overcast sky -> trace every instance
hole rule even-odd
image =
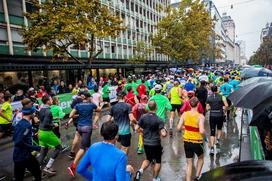
[[[267,22],[272,22],[272,0],[213,0],[221,15],[224,12],[231,16],[234,21],[235,21],[236,27],[237,40],[244,40],[246,43],[246,55],[248,59],[253,53],[253,52],[257,50],[260,44],[260,39],[261,29],[264,28]],[[180,0],[171,0],[173,4],[173,2],[177,2]],[[233,3],[233,9],[230,8]]]

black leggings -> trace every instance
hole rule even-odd
[[[42,163],[47,155],[47,154],[49,150],[49,148],[45,147],[44,149],[43,147],[40,153],[40,155],[38,159],[39,163],[42,164]],[[61,151],[62,150],[62,146],[61,145],[57,145],[59,146],[56,146],[54,151],[53,152],[51,156],[52,159],[56,159],[58,155]]]
[[[41,172],[39,163],[34,156],[32,156],[28,159],[23,161],[18,162],[14,162],[14,167],[15,181],[23,181],[25,173],[25,169],[26,169],[31,172],[35,179],[35,181],[41,181]]]

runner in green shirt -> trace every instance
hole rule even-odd
[[[165,122],[166,122],[166,110],[171,110],[172,108],[172,107],[169,100],[165,97],[166,96],[161,95],[162,87],[162,85],[158,84],[156,85],[155,85],[154,89],[156,93],[156,95],[155,95],[149,99],[149,101],[154,100],[156,102],[157,106],[156,114]],[[149,110],[149,108],[150,107],[146,106],[146,109]]]
[[[11,101],[11,94],[9,93],[5,93],[4,97],[4,101],[5,101],[2,105],[1,109],[0,110],[0,138],[1,138],[7,133],[11,130],[12,126],[12,107],[10,103]]]
[[[55,96],[51,99],[53,99],[53,103],[50,107],[50,110],[53,116],[53,124],[55,124],[55,128],[54,126],[53,131],[58,138],[60,138],[60,123],[61,119],[63,119],[65,115],[65,114],[62,110],[62,109],[59,105],[59,101],[57,96]]]

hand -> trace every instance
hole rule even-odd
[[[60,126],[56,123],[54,123],[54,126],[56,127]]]
[[[264,142],[266,145],[270,145],[270,136],[267,135],[265,138]]]
[[[126,171],[130,172],[131,174],[135,174],[135,170],[134,169],[131,165],[127,165],[126,167]]]

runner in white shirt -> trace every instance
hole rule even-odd
[[[111,82],[111,84],[109,88],[109,97],[111,106],[112,106],[118,102],[117,97],[117,90],[116,92],[117,86],[113,85],[115,83]]]
[[[99,89],[97,85],[94,89],[94,93],[95,92],[92,96],[92,99],[93,103],[97,105],[98,108],[99,106],[102,110],[102,108],[104,104],[103,100],[102,95],[99,91]],[[95,112],[95,117],[93,121],[93,129],[97,129],[99,126],[98,127],[97,123],[100,117],[101,113],[100,110],[99,112]]]

